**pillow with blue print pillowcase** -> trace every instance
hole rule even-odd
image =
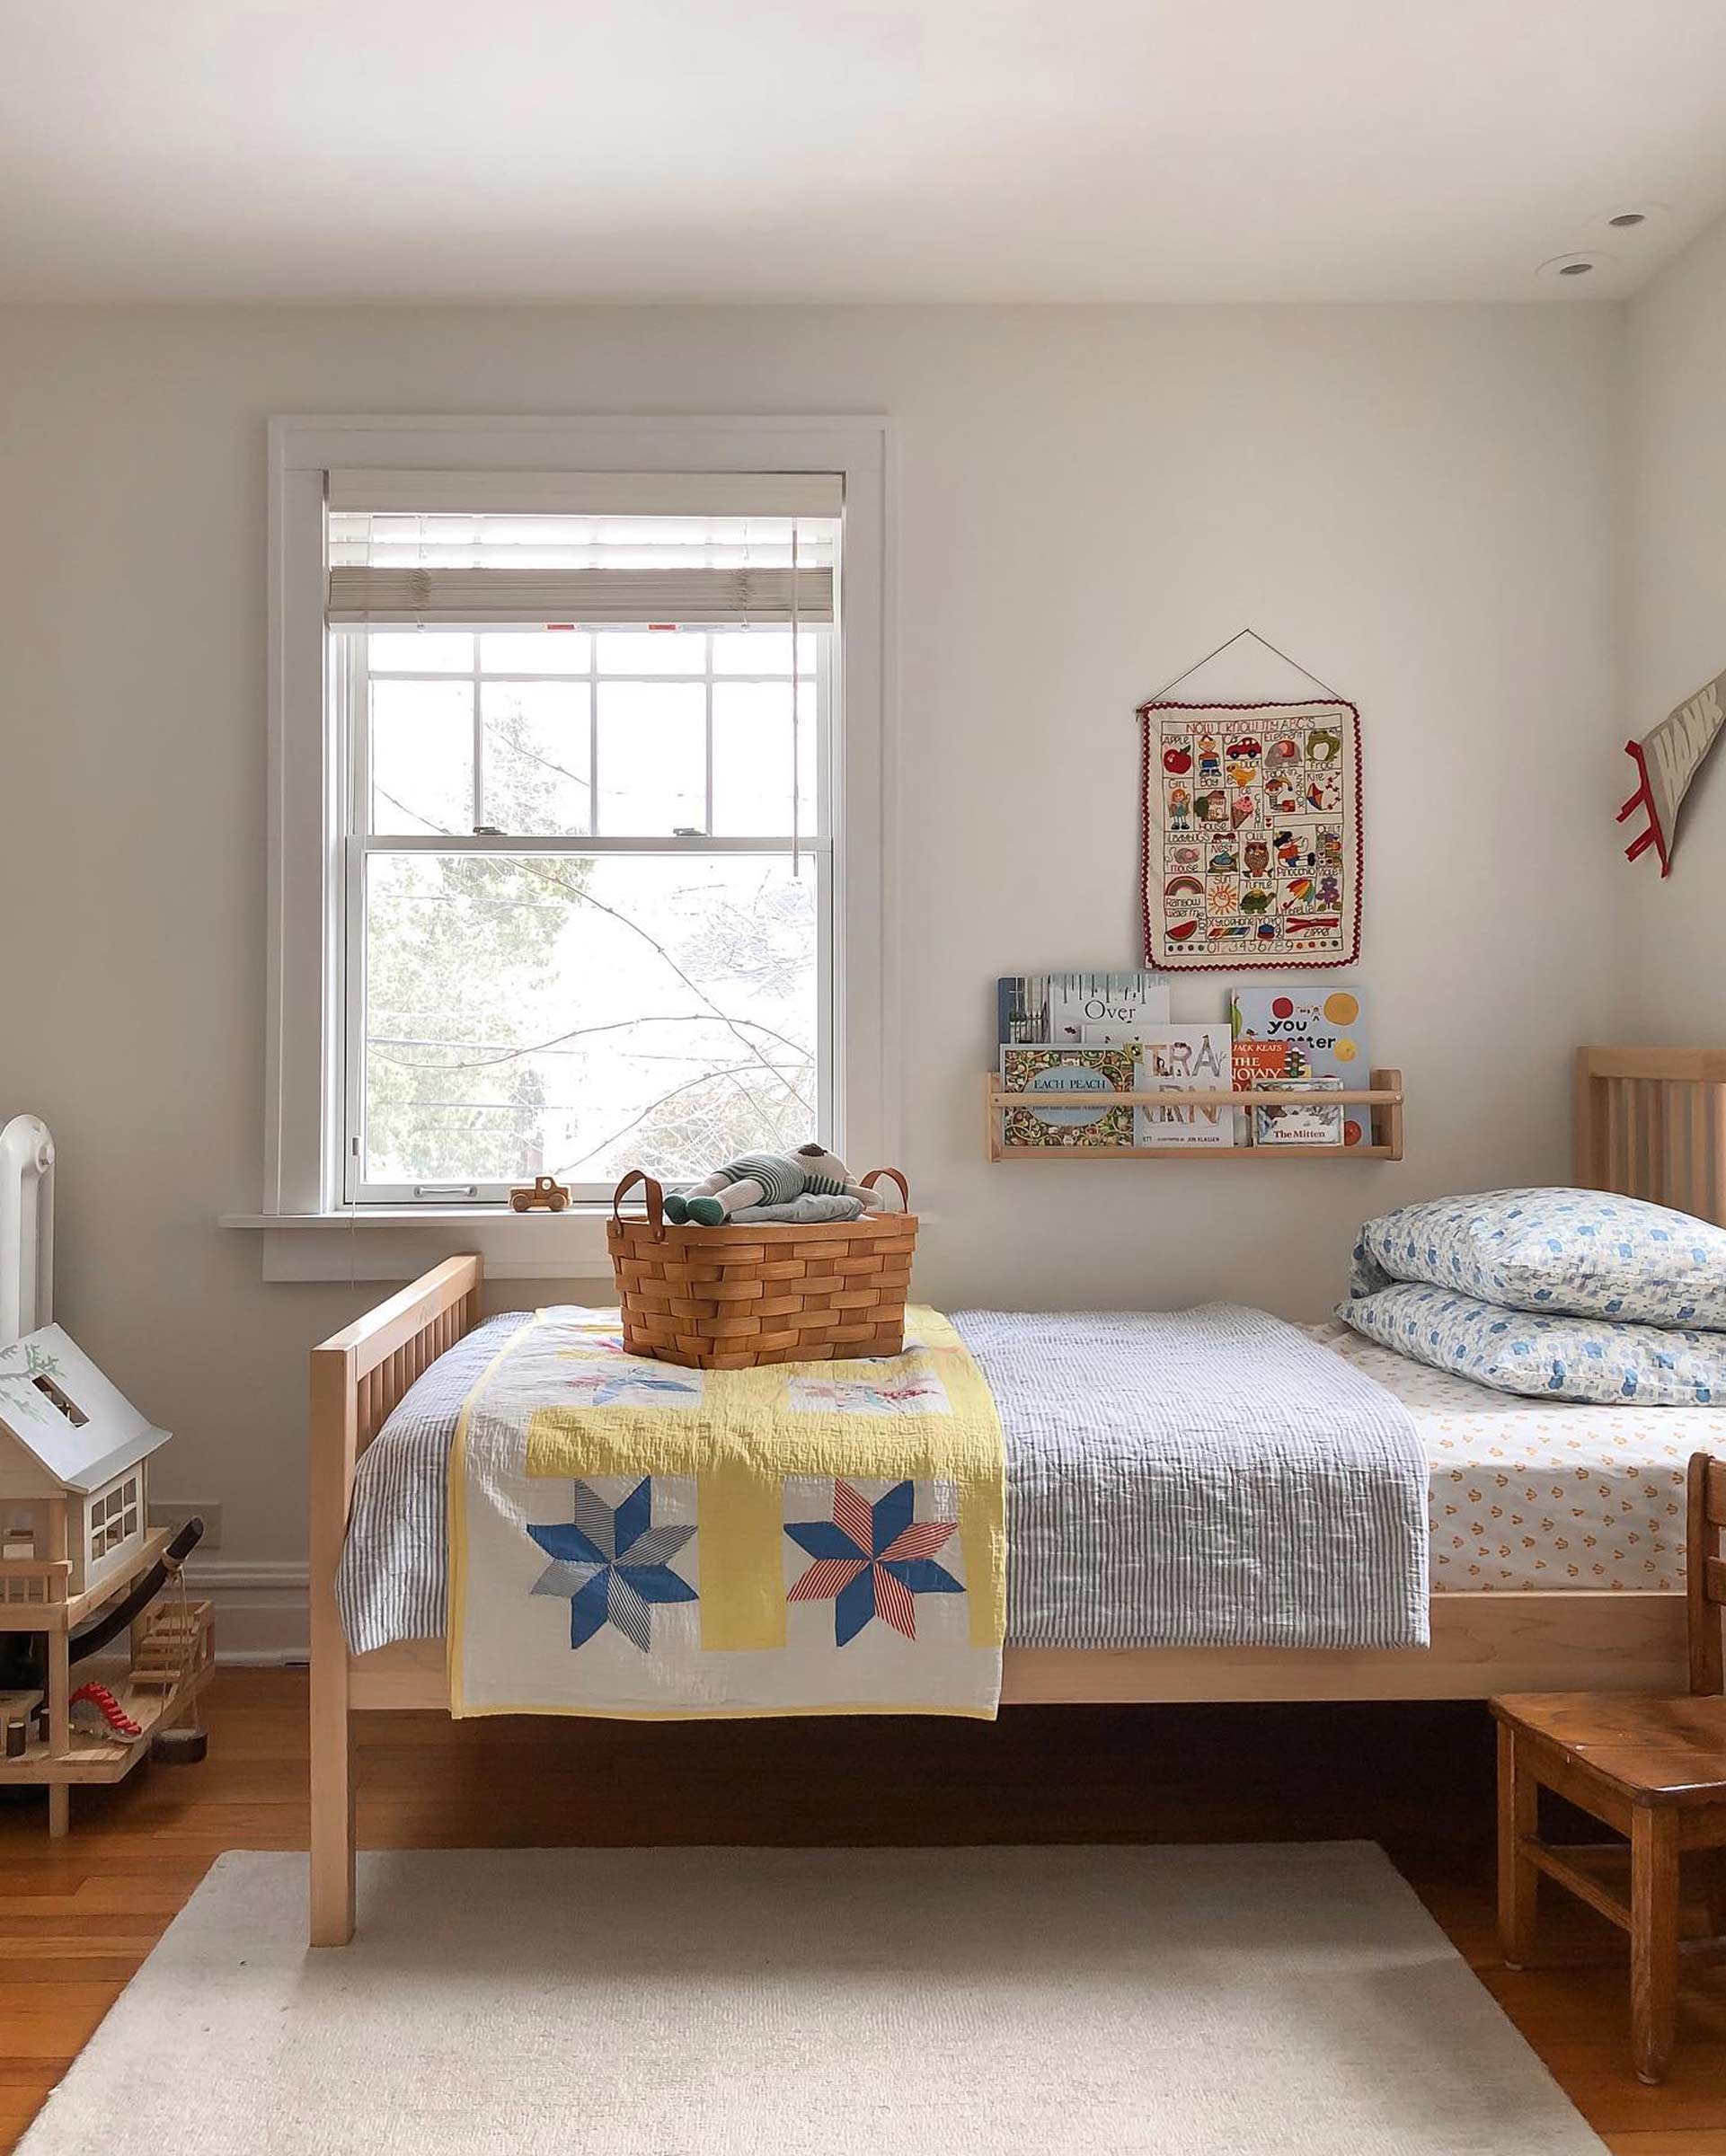
[[[1368,1295],[1396,1281],[1429,1283],[1511,1309],[1674,1327],[1726,1331],[1726,1229],[1647,1201],[1596,1190],[1555,1187],[1472,1194],[1415,1203],[1368,1222],[1355,1247],[1350,1296]]]
[[[1590,1318],[1518,1312],[1426,1283],[1397,1283],[1340,1303],[1336,1316],[1366,1337],[1411,1359],[1507,1393],[1590,1404],[1663,1407],[1726,1406],[1726,1336],[1702,1329],[1677,1330]]]

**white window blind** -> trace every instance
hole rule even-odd
[[[562,623],[620,625],[743,626],[831,623],[833,617],[832,569],[699,566],[682,569],[580,569],[532,570],[499,568],[450,569],[336,565],[331,569],[327,618],[332,626],[408,625],[464,627]]]
[[[834,620],[836,520],[833,517],[420,511],[374,507],[330,508],[327,619],[332,626],[474,628],[550,624],[722,626],[823,625]]]
[[[437,470],[342,466],[326,473],[325,499],[331,512],[545,514],[589,517],[837,517],[844,508],[845,488],[841,474],[810,472],[592,472]]]

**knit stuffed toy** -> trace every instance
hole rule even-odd
[[[783,1204],[804,1194],[849,1197],[861,1200],[866,1211],[886,1210],[887,1201],[874,1189],[852,1182],[843,1161],[812,1142],[790,1153],[757,1153],[738,1156],[683,1193],[669,1193],[664,1200],[665,1217],[675,1224],[721,1225],[731,1214],[751,1206]]]

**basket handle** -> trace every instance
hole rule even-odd
[[[617,1186],[613,1197],[614,1219],[621,1221],[620,1202],[637,1182],[644,1186],[644,1200],[653,1238],[657,1242],[666,1240],[662,1186],[640,1169],[629,1171]]]
[[[872,1170],[861,1178],[862,1186],[872,1189],[882,1177],[890,1178],[898,1189],[903,1212],[909,1213],[908,1186],[906,1178],[898,1169],[888,1167]]]

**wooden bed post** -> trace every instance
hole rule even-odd
[[[1580,1188],[1597,1188],[1605,1187],[1605,1164],[1599,1154],[1592,1049],[1584,1046],[1576,1051],[1574,1060],[1572,1124],[1572,1177]]]
[[[313,1947],[346,1945],[355,1929],[355,1808],[350,1734],[350,1659],[335,1591],[358,1460],[408,1389],[433,1361],[480,1321],[482,1268],[479,1257],[470,1254],[447,1259],[311,1352],[309,1436],[310,1768],[310,1940]]]
[[[344,1946],[352,1937],[355,1920],[354,1794],[351,1777],[348,1651],[334,1594],[358,1453],[358,1401],[355,1349],[332,1341],[313,1350],[311,1360],[309,1577],[310,1627],[310,1943],[314,1947]]]

